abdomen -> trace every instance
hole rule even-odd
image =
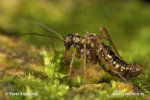
[[[113,74],[112,69],[113,66],[114,70],[115,68],[121,75],[126,76],[126,74],[128,70],[127,65],[129,64],[127,64],[123,61],[112,51],[111,47],[107,46],[102,43],[99,43],[97,47],[97,51],[95,52],[97,52],[98,62],[99,64],[103,69],[111,74]],[[111,68],[111,64],[112,66]]]

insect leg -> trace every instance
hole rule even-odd
[[[108,59],[108,63],[111,68],[112,73],[113,73],[118,76],[121,80],[127,83],[129,83],[126,78],[121,75],[113,66],[112,61],[111,63],[110,59]],[[102,46],[102,50],[103,52],[105,57],[107,57],[107,55],[105,51],[107,50]]]
[[[141,89],[139,89],[139,87],[135,85],[134,84],[127,81],[126,78],[123,77],[117,70],[113,68],[113,65],[111,61],[109,60],[108,59],[108,63],[111,68],[111,70],[110,70],[105,67],[106,66],[101,64],[101,60],[99,59],[98,58],[98,62],[100,66],[102,66],[103,69],[107,72],[113,75],[114,75],[118,76],[121,80],[130,85],[133,86],[133,89],[135,93],[143,93]],[[104,54],[106,57],[106,52],[104,52],[105,50],[105,49],[103,46],[102,49],[104,53]]]
[[[86,44],[84,44],[84,78],[83,83],[85,88],[86,75]]]
[[[107,72],[112,75],[113,74],[110,70],[106,68],[106,66],[101,64],[100,60],[98,60],[98,62],[102,69],[106,72]]]
[[[75,56],[76,52],[76,47],[72,55],[72,59],[69,67],[69,80],[71,77],[72,68]]]
[[[101,27],[100,30],[99,34],[101,37],[103,32],[104,32],[108,38],[110,42],[110,43],[118,56],[121,58],[121,57],[116,48],[116,47],[111,38],[110,35],[105,27]]]

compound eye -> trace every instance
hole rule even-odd
[[[64,44],[66,48],[71,48],[69,47],[73,44],[72,39],[72,35],[68,35],[65,39],[65,40]]]
[[[66,37],[65,41],[66,43],[71,41],[70,37]]]
[[[70,34],[66,36],[65,39],[66,44],[68,42],[72,42],[72,37],[74,37]]]

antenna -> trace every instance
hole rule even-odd
[[[8,34],[11,35],[15,36],[13,35],[20,36],[33,35],[37,35],[47,37],[58,39],[62,41],[65,41],[61,39],[61,38],[53,36],[47,35],[36,33],[24,33],[22,34]]]
[[[60,39],[61,40],[63,40],[63,38],[59,33],[45,25],[39,22],[27,20],[20,20],[26,23],[29,23],[38,25],[47,30],[51,32],[56,34]]]

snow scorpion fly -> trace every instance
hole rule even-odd
[[[66,58],[68,57],[68,53],[71,46],[73,45],[75,49],[73,55],[71,56],[73,56],[71,61],[69,73],[69,78],[71,75],[71,71],[74,59],[74,56],[76,56],[79,58],[82,56],[84,60],[84,81],[85,83],[86,73],[86,64],[88,61],[94,64],[98,63],[105,71],[113,75],[115,75],[119,77],[125,82],[127,82],[126,78],[128,77],[132,77],[136,76],[140,74],[142,70],[141,66],[137,64],[128,64],[124,61],[121,58],[118,52],[117,51],[115,46],[109,34],[106,29],[107,28],[101,27],[100,31],[98,35],[91,33],[88,32],[86,35],[82,36],[81,36],[78,34],[69,34],[65,37],[64,42],[64,43],[66,50],[65,56]],[[110,42],[110,46],[106,46],[103,42],[102,39],[105,39],[109,41]],[[104,32],[105,32],[107,37],[105,37],[101,34]],[[112,47],[112,48],[110,47],[111,45]],[[112,49],[113,47],[114,51]]]
[[[69,78],[70,80],[72,69],[72,68],[75,56],[76,56],[79,58],[81,58],[81,56],[84,60],[84,82],[85,84],[86,76],[86,63],[89,62],[95,64],[97,64],[98,63],[104,70],[112,75],[116,75],[117,76],[123,81],[127,83],[129,83],[126,78],[130,77],[134,77],[138,75],[142,72],[142,67],[138,64],[129,64],[124,61],[120,56],[108,32],[105,27],[101,27],[100,30],[99,34],[97,34],[86,32],[88,33],[82,36],[77,33],[75,34],[69,34],[64,38],[59,34],[58,33],[47,26],[37,22],[31,21],[28,22],[31,23],[36,24],[38,25],[57,35],[57,37],[43,34],[34,33],[30,33],[20,34],[20,36],[27,35],[38,35],[58,39],[64,42],[65,50],[65,60],[63,61],[66,61],[69,55],[69,51],[72,45],[73,46],[75,47],[74,51],[72,55],[72,59],[69,68]],[[106,46],[103,41],[103,39],[107,39],[110,44],[110,46]],[[106,37],[102,34],[105,33]]]

